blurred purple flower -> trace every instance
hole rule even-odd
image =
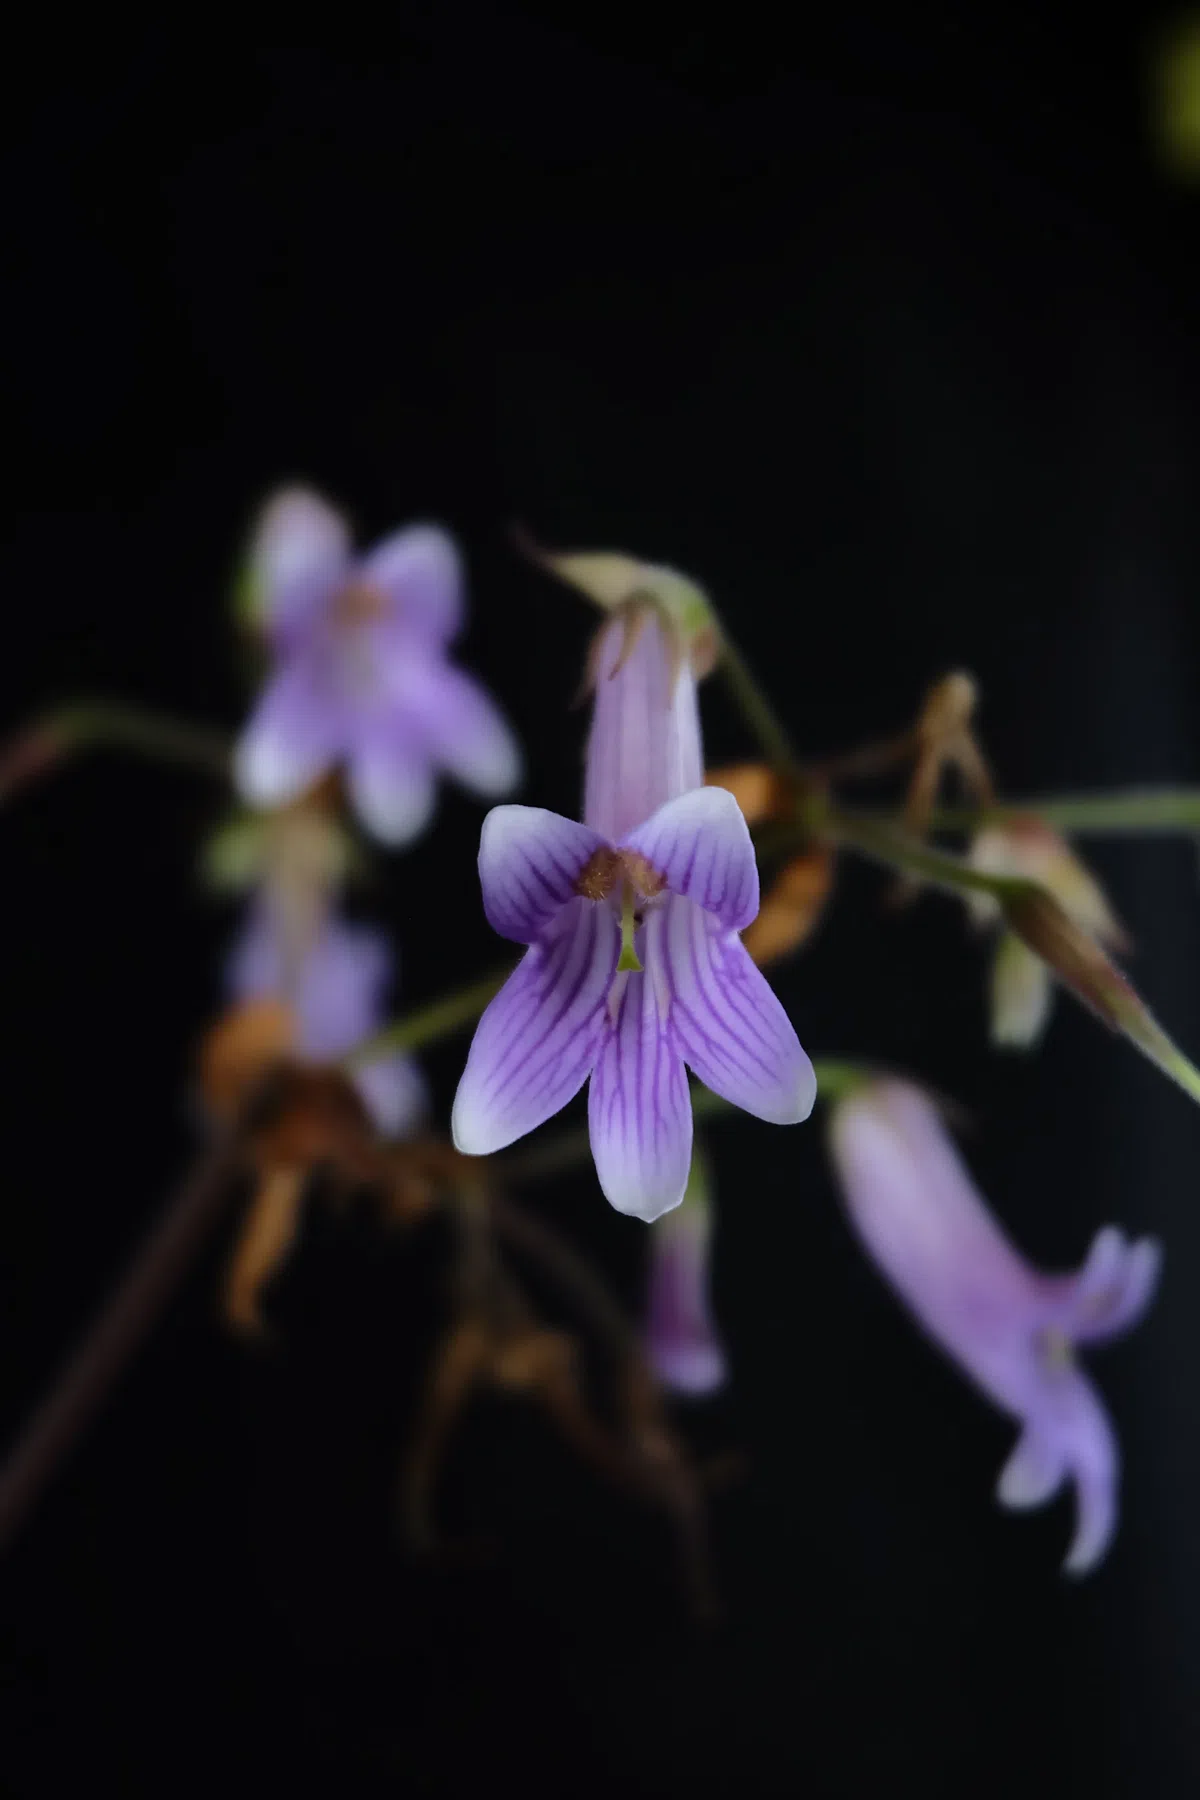
[[[276,663],[238,745],[235,774],[244,798],[260,806],[277,806],[297,796],[333,765],[345,760],[352,805],[367,828],[384,843],[401,844],[419,835],[432,813],[436,772],[444,771],[487,798],[510,792],[520,776],[520,754],[514,735],[486,691],[446,658],[463,618],[461,565],[453,540],[434,526],[418,525],[396,532],[360,558],[354,557],[344,520],[316,494],[288,489],[266,506],[252,545],[248,576],[249,608],[275,653]]]
[[[830,1141],[853,1226],[873,1259],[926,1331],[998,1406],[1022,1422],[1022,1433],[999,1479],[997,1497],[1007,1508],[1033,1507],[1051,1498],[1069,1477],[1077,1489],[1077,1525],[1064,1569],[1081,1576],[1104,1556],[1116,1526],[1119,1454],[1107,1413],[1073,1353],[1079,1343],[1104,1341],[1134,1325],[1150,1302],[1159,1274],[1160,1247],[1148,1238],[1130,1244],[1115,1226],[1099,1231],[1078,1273],[1050,1277],[1029,1267],[1010,1244],[979,1198],[930,1098],[910,1083],[880,1078],[851,1091],[834,1109]]]
[[[265,898],[254,903],[228,961],[227,984],[235,1000],[269,997],[283,1000],[293,1008],[297,1023],[296,1051],[302,1058],[316,1062],[336,1061],[362,1042],[383,1023],[385,1001],[392,974],[392,956],[383,935],[364,926],[352,926],[334,918],[327,919],[293,974],[289,969],[285,938],[275,911]],[[354,1069],[353,1081],[380,1132],[395,1137],[411,1130],[426,1108],[427,1093],[417,1062],[403,1053],[388,1052]]]
[[[535,807],[494,808],[483,824],[479,862],[485,911],[493,929],[530,949],[478,1025],[453,1109],[453,1139],[462,1152],[481,1156],[499,1150],[559,1111],[590,1077],[589,1129],[600,1185],[614,1208],[650,1220],[681,1202],[691,1159],[692,1116],[685,1064],[712,1090],[764,1120],[792,1124],[807,1117],[816,1094],[814,1074],[783,1008],[741,945],[738,933],[758,912],[758,874],[747,826],[731,794],[704,786],[695,683],[690,666],[651,607],[605,627],[596,664],[596,700],[588,754],[584,824]]]
[[[708,1395],[723,1386],[727,1378],[726,1358],[711,1316],[709,1296],[709,1255],[712,1226],[706,1162],[700,1147],[695,1148],[683,1204],[656,1221],[652,1228],[645,1338],[647,1358],[665,1387],[688,1396]]]

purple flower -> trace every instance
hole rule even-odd
[[[511,790],[520,775],[519,749],[509,728],[485,690],[447,660],[447,648],[462,627],[462,572],[454,542],[435,526],[417,525],[393,534],[360,558],[354,558],[343,519],[316,495],[291,489],[266,507],[252,546],[249,572],[250,610],[263,626],[277,661],[238,746],[236,768],[239,790],[254,805],[277,806],[296,796],[336,763],[346,761],[351,799],[362,822],[383,842],[401,844],[419,835],[433,810],[435,771],[445,771],[489,799]]]
[[[293,1008],[297,1023],[296,1052],[314,1063],[336,1061],[364,1041],[382,1022],[393,962],[384,937],[370,928],[348,925],[332,917],[326,920],[294,972],[289,971],[285,937],[275,910],[264,898],[253,905],[228,961],[227,981],[230,992],[238,1000],[269,996],[283,1000]],[[426,1086],[415,1060],[401,1053],[387,1053],[355,1069],[353,1080],[376,1126],[387,1136],[401,1135],[412,1128],[426,1108]]]
[[[651,608],[606,626],[600,641],[595,710],[588,753],[585,824],[534,807],[496,807],[484,821],[479,861],[485,911],[494,930],[530,948],[479,1022],[452,1114],[455,1144],[465,1154],[490,1155],[531,1130],[562,1108],[589,1079],[590,1138],[601,1187],[614,1208],[650,1220],[680,1203],[691,1157],[692,1118],[686,1066],[723,1098],[768,1121],[793,1124],[807,1117],[816,1095],[814,1074],[783,1008],[745,951],[737,934],[758,912],[758,876],[748,829],[734,799],[724,790],[702,787],[699,725],[693,674]]]
[[[723,1386],[727,1378],[726,1358],[711,1316],[708,1287],[711,1214],[704,1157],[696,1147],[683,1203],[654,1223],[651,1234],[651,1254],[645,1334],[646,1353],[652,1368],[667,1388],[688,1396],[708,1395]]]
[[[1115,1226],[1100,1230],[1077,1274],[1050,1276],[1026,1264],[988,1213],[944,1129],[932,1100],[902,1080],[878,1079],[850,1092],[834,1109],[830,1143],[854,1228],[882,1272],[930,1336],[951,1355],[994,1403],[1022,1422],[1022,1433],[999,1479],[997,1498],[1011,1509],[1035,1506],[1051,1498],[1069,1477],[1077,1493],[1077,1526],[1064,1569],[1077,1576],[1093,1568],[1104,1555],[1116,1527],[1119,1454],[1106,1410],[1074,1356],[1076,1344],[1106,1340],[1131,1327],[1147,1308],[1158,1278],[1161,1250],[1148,1238],[1130,1244]]]

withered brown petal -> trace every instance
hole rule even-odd
[[[225,1277],[222,1306],[227,1320],[238,1331],[255,1336],[264,1330],[260,1302],[263,1288],[280,1267],[294,1243],[299,1222],[305,1171],[296,1167],[276,1167],[265,1174],[253,1200],[234,1249]]]
[[[234,1005],[215,1022],[202,1042],[199,1053],[199,1070],[202,1093],[213,1116],[220,1119],[231,1117],[252,1086],[272,1064],[288,1056],[297,1037],[295,1015],[283,1002],[270,998],[256,998]]]

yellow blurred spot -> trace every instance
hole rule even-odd
[[[1158,56],[1156,88],[1156,121],[1160,150],[1176,173],[1192,179],[1200,176],[1200,16],[1191,16],[1178,22],[1165,40]]]

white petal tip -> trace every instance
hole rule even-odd
[[[495,1120],[489,1118],[487,1109],[479,1106],[471,1095],[462,1091],[467,1077],[464,1076],[453,1106],[451,1118],[451,1136],[454,1147],[460,1154],[473,1157],[488,1156],[506,1148],[523,1134],[520,1130],[512,1131],[497,1128]]]
[[[516,790],[524,781],[524,760],[514,739],[497,746],[494,753],[488,760],[479,762],[472,768],[467,786],[480,798],[498,800]]]
[[[617,1189],[601,1184],[606,1199],[615,1211],[649,1224],[678,1207],[683,1201],[687,1176],[677,1191],[653,1193],[635,1190]]]
[[[1106,1537],[1097,1542],[1085,1541],[1073,1544],[1062,1566],[1062,1575],[1068,1579],[1079,1580],[1093,1573],[1105,1558],[1110,1540]]]
[[[655,1374],[663,1386],[673,1393],[689,1399],[701,1399],[716,1393],[728,1383],[728,1368],[723,1354],[716,1345],[695,1345],[682,1347],[651,1347],[648,1351],[648,1359]]]
[[[390,848],[401,848],[415,841],[424,831],[432,819],[435,808],[435,796],[432,790],[416,793],[398,789],[392,796],[376,790],[365,795],[360,786],[356,791],[351,785],[356,812],[362,824],[378,842]]]
[[[240,796],[251,805],[266,808],[282,805],[296,797],[314,778],[310,766],[291,759],[282,750],[280,745],[269,737],[251,734],[242,738],[235,750],[233,769],[235,785]]]

